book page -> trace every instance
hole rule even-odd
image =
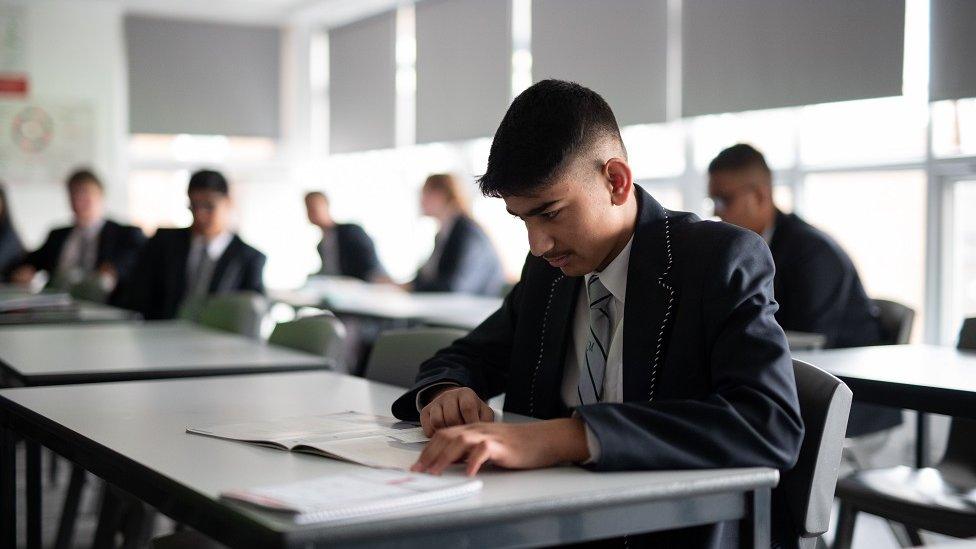
[[[201,427],[186,427],[189,433],[239,441],[276,444],[288,449],[293,449],[298,446],[308,446],[326,453],[333,453],[325,448],[332,442],[368,438],[374,438],[384,442],[393,442],[422,449],[422,443],[428,440],[421,428],[409,423],[401,422],[393,418],[349,411],[315,416],[295,417],[264,421],[247,422]],[[338,445],[342,455],[336,454],[339,458],[357,462],[361,462],[350,455],[350,446]],[[374,451],[381,445],[376,441],[362,445]],[[401,464],[404,457],[394,461]]]

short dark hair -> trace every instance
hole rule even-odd
[[[617,141],[626,155],[616,118],[609,105],[599,94],[577,83],[551,79],[540,81],[519,94],[508,109],[495,134],[490,150],[487,171],[477,180],[483,195],[497,197],[526,195],[552,183],[552,179],[567,162],[602,138],[608,137]]]
[[[76,187],[82,184],[89,183],[95,184],[100,190],[104,190],[103,184],[91,169],[85,168],[81,168],[72,172],[67,179],[66,184],[68,191],[71,192]]]
[[[213,191],[225,196],[229,195],[229,189],[227,181],[221,173],[213,170],[199,170],[191,175],[188,186],[188,193],[195,191]]]
[[[738,171],[751,168],[758,168],[768,174],[772,174],[762,153],[750,145],[742,143],[739,143],[723,150],[711,161],[708,168],[708,172],[712,173],[726,171]]]

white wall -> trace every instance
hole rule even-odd
[[[15,3],[26,7],[25,40],[27,73],[29,78],[31,100],[58,102],[87,102],[93,108],[94,157],[90,162],[106,184],[109,214],[124,219],[127,208],[126,177],[127,90],[121,6],[117,3],[92,0],[29,0]],[[39,245],[50,228],[71,219],[62,180],[27,184],[8,182],[12,213],[28,248]]]

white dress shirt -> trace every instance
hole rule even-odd
[[[323,235],[321,241],[318,246],[318,250],[321,260],[321,268],[318,274],[323,275],[341,275],[340,256],[338,237],[338,230],[334,227],[323,230]]]
[[[614,297],[609,307],[611,327],[611,342],[608,351],[602,390],[602,402],[623,402],[623,322],[629,262],[633,239],[633,235],[627,244],[602,272],[587,274],[578,294],[573,321],[573,342],[568,350],[564,367],[561,389],[561,396],[565,405],[571,409],[580,405],[577,387],[580,373],[585,366],[585,349],[589,334],[589,305],[586,288],[591,277],[598,273],[600,281]],[[587,445],[590,453],[589,463],[598,460],[600,453],[599,442],[586,426]]]
[[[231,242],[234,236],[231,232],[226,231],[209,240],[201,235],[193,235],[187,262],[187,296],[191,297],[196,293],[206,294],[209,288],[214,269],[217,262]],[[205,268],[207,272],[197,272],[201,267]],[[206,253],[208,261],[204,262],[203,253]]]
[[[435,238],[435,245],[433,250],[428,259],[420,269],[420,274],[426,279],[431,279],[436,277],[438,273],[438,266],[449,236],[459,216],[455,216],[443,223]]]
[[[99,235],[105,223],[104,217],[86,227],[74,226],[66,240],[61,252],[56,270],[57,277],[68,284],[78,283],[97,267],[98,243]]]

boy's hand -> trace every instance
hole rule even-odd
[[[589,458],[585,430],[582,420],[575,418],[570,418],[519,424],[495,423],[480,423],[444,428],[437,431],[428,443],[417,462],[412,466],[411,471],[439,474],[450,465],[459,461],[467,461],[466,471],[469,476],[474,474],[489,460],[500,466],[515,469],[541,468],[567,462],[582,462]]]
[[[421,411],[420,415],[421,425],[428,438],[440,429],[452,426],[483,422],[493,422],[494,414],[490,407],[478,397],[474,391],[466,387],[449,387],[436,395]]]

